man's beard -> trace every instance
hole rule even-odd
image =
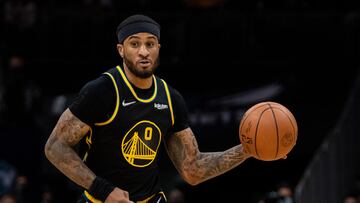
[[[126,66],[127,66],[131,73],[140,78],[145,79],[151,77],[155,71],[159,64],[159,56],[151,68],[149,68],[145,70],[140,70],[136,69],[136,65],[125,56],[124,55],[123,59]]]

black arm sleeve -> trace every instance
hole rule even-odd
[[[70,111],[83,122],[91,126],[95,123],[107,121],[111,117],[116,105],[116,94],[115,89],[110,77],[106,75],[102,75],[96,79],[89,82],[83,87],[77,96],[74,101],[69,107]]]
[[[169,88],[170,94],[173,107],[174,119],[174,124],[170,130],[170,133],[173,133],[178,132],[185,129],[189,127],[188,109],[187,108],[186,103],[184,99],[180,93],[176,90],[170,87]]]

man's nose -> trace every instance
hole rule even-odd
[[[144,45],[140,46],[139,51],[139,53],[140,55],[145,57],[149,55],[149,50],[145,47],[147,46]]]

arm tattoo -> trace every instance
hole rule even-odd
[[[227,150],[222,152],[216,152],[202,153],[199,151],[197,141],[190,128],[189,128],[174,134],[167,142],[167,147],[169,155],[175,166],[183,177],[191,182],[199,183],[217,176],[222,174],[234,168],[239,165],[249,157],[249,155],[244,154],[242,150],[242,146],[238,145]]]
[[[58,122],[52,132],[46,143],[45,148],[45,153],[50,162],[60,170],[64,174],[73,181],[84,188],[89,189],[92,183],[96,176],[83,162],[81,159],[73,149],[72,147],[77,144],[88,131],[89,131],[90,127],[82,122],[67,109],[61,116]]]

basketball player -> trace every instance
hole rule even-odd
[[[199,151],[196,139],[189,125],[186,105],[182,96],[163,80],[155,76],[154,72],[158,64],[160,44],[160,25],[148,16],[140,15],[133,15],[121,22],[116,30],[118,40],[117,49],[123,60],[122,64],[107,71],[96,79],[87,83],[80,92],[77,98],[63,113],[48,139],[45,148],[46,156],[60,171],[77,184],[84,188],[82,196],[83,202],[127,203],[132,202],[167,202],[159,182],[157,158],[159,146],[164,143],[169,156],[182,178],[191,185],[195,185],[224,173],[244,162],[250,155],[244,153],[241,144],[222,152],[203,153]],[[73,149],[80,141],[82,147],[84,154],[80,155]]]

